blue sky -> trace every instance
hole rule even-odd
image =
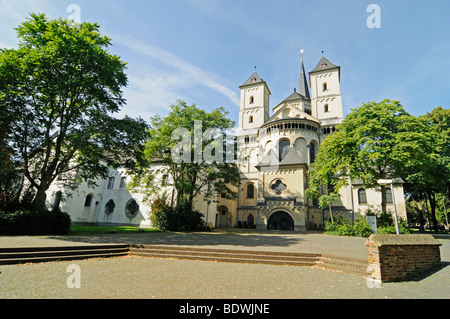
[[[422,115],[438,106],[448,108],[450,99],[450,2],[446,0],[411,1],[397,0],[345,0],[339,1],[325,0],[313,1],[291,0],[150,0],[93,0],[89,1],[35,0],[0,0],[0,47],[16,47],[17,41],[14,29],[32,12],[44,12],[51,18],[68,17],[67,7],[71,4],[79,5],[82,22],[99,22],[103,34],[112,38],[111,52],[120,56],[128,65],[129,86],[124,90],[128,103],[121,113],[146,119],[155,114],[166,115],[170,105],[181,99],[207,110],[222,106],[230,112],[229,116],[236,121],[239,110],[239,86],[247,80],[256,65],[259,75],[267,82],[272,94],[270,102],[272,108],[292,93],[298,83],[300,68],[300,49],[304,50],[305,66],[307,73],[317,65],[323,50],[328,59],[341,67],[341,88],[345,113],[365,102],[387,98],[400,100],[408,112],[414,115]],[[381,28],[369,28],[366,22],[370,14],[366,8],[373,3],[381,8]]]

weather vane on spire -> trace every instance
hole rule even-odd
[[[303,61],[303,57],[304,49],[301,49],[300,53],[301,57],[302,62]]]

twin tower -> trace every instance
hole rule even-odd
[[[343,121],[343,110],[340,86],[340,67],[331,62],[323,55],[316,67],[307,76],[302,59],[301,64],[299,86],[284,100],[273,108],[271,115],[269,108],[270,89],[265,81],[255,71],[245,83],[239,87],[241,91],[238,136],[239,153],[237,162],[240,175],[237,209],[237,220],[242,223],[253,224],[260,229],[271,229],[305,231],[312,224],[323,225],[324,219],[322,210],[304,195],[308,184],[307,171],[313,162],[323,139],[335,130],[335,126]]]
[[[302,58],[301,66],[299,86],[293,93],[277,106],[274,109],[274,113],[284,102],[291,101],[299,101],[301,106],[301,111],[321,121],[322,125],[327,126],[337,125],[343,118],[343,111],[340,84],[340,67],[329,61],[322,53],[322,57],[317,65],[309,74],[309,82],[307,77]],[[240,105],[239,130],[247,130],[248,135],[255,131],[270,119],[269,108],[269,98],[271,93],[267,84],[258,74],[255,70],[248,80],[241,86]]]

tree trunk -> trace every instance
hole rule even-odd
[[[428,199],[426,194],[425,197],[425,201],[427,214],[428,224],[431,232],[431,223],[432,225],[429,211],[428,204]]]
[[[33,209],[37,211],[45,209],[46,197],[46,189],[42,186],[40,186],[32,203],[32,205]]]
[[[433,225],[433,230],[436,232],[438,232],[438,228],[436,216],[435,211],[436,213],[436,200],[435,195],[434,193],[430,193],[428,194],[430,203],[431,211],[431,218]]]
[[[416,209],[417,213],[419,217],[419,230],[420,232],[424,232],[425,230],[425,222],[423,214],[423,205],[421,205],[421,209]]]
[[[386,214],[387,213],[386,204],[386,189],[385,185],[381,185],[381,189],[382,199],[381,203],[382,209],[382,213]]]
[[[331,203],[329,203],[329,210],[332,224],[334,224],[332,212],[331,205]]]

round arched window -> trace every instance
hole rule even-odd
[[[126,205],[125,209],[125,213],[127,217],[131,219],[132,218],[136,217],[136,216],[139,211],[139,206],[135,199],[131,199]]]
[[[113,200],[111,200],[113,199],[109,200],[105,206],[105,214],[109,216],[110,215],[114,212],[115,206],[115,204]]]

